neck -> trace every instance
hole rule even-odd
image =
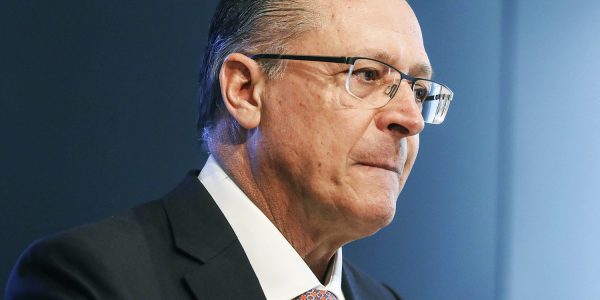
[[[269,219],[282,234],[302,258],[317,278],[324,282],[331,260],[339,248],[350,240],[342,235],[342,228],[335,228],[335,223],[328,224],[321,222],[315,225],[315,218],[303,204],[302,200],[285,193],[285,189],[269,180],[276,177],[261,175],[261,170],[253,169],[245,144],[234,145],[230,144],[221,144],[216,147],[211,147],[212,155],[222,168],[238,186]]]

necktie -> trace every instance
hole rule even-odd
[[[296,300],[337,300],[337,298],[334,294],[330,292],[325,290],[312,289],[295,298],[293,299]]]

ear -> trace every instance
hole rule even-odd
[[[229,112],[244,129],[251,129],[256,127],[260,124],[261,95],[261,91],[264,87],[264,75],[256,61],[240,53],[234,53],[227,56],[221,68],[219,76],[222,98]]]

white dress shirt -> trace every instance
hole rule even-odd
[[[336,253],[327,273],[327,285],[323,286],[304,261],[281,233],[260,210],[225,173],[211,155],[207,161],[198,178],[208,191],[229,222],[242,246],[256,275],[267,300],[287,300],[292,299],[313,288],[320,289],[326,289],[336,295],[339,300],[345,300],[341,289],[342,271],[342,252],[341,247]]]

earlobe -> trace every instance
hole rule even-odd
[[[260,122],[261,102],[259,90],[262,88],[263,83],[262,79],[263,75],[256,61],[240,53],[232,53],[224,61],[219,76],[222,98],[229,112],[238,122],[244,129],[251,129],[257,127]]]

